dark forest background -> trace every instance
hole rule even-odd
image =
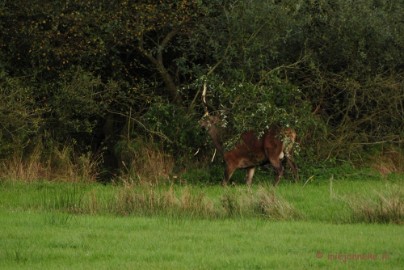
[[[208,85],[207,100],[210,110],[223,116],[233,137],[248,129],[261,130],[271,124],[290,126],[297,130],[299,139],[298,163],[301,170],[319,166],[330,166],[343,162],[362,164],[385,160],[384,170],[403,169],[404,111],[404,2],[389,0],[295,0],[275,1],[199,0],[135,1],[125,0],[105,1],[68,0],[56,1],[34,0],[1,0],[0,5],[0,154],[2,177],[24,178],[67,179],[91,178],[108,181],[113,177],[125,175],[136,179],[172,176],[193,168],[208,167],[214,148],[198,123],[204,112],[201,96],[203,82]]]

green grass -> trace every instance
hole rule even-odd
[[[382,225],[350,224],[340,225],[312,222],[269,222],[262,219],[232,219],[218,220],[184,219],[170,219],[162,217],[124,217],[79,215],[71,216],[62,213],[20,212],[7,211],[3,209],[0,213],[2,222],[2,229],[0,233],[0,269],[310,269],[314,268],[399,269],[403,264],[404,253],[403,228],[396,225]],[[347,256],[371,254],[377,259],[350,259],[343,261]]]
[[[2,218],[2,230],[0,234],[0,269],[7,269],[164,269],[280,269],[337,268],[341,267],[370,269],[391,268],[402,266],[404,256],[403,231],[402,227],[393,225],[337,225],[312,222],[270,222],[260,219],[217,220],[150,218],[136,217],[88,216],[67,216],[61,213],[15,212],[2,210],[0,214]],[[377,260],[351,260],[344,262],[344,256],[339,259],[329,256],[366,255],[376,256]]]
[[[332,178],[297,184],[285,182],[275,189],[259,179],[250,190],[242,184],[225,188],[215,185],[111,185],[38,182],[28,183],[0,181],[0,269],[322,269],[401,269],[404,264],[404,233],[402,209],[403,197],[403,181],[401,177],[387,180],[379,179],[362,180],[336,179]],[[394,201],[394,215],[375,219],[361,218],[361,209],[382,209],[381,214],[391,213],[383,210],[383,199],[387,205]],[[380,212],[369,214],[378,217]]]

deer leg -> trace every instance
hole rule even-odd
[[[250,167],[252,168],[247,168],[246,181],[246,183],[249,187],[252,183],[252,179],[254,175],[255,171],[255,167]]]
[[[284,172],[282,164],[280,159],[276,158],[277,159],[274,158],[270,159],[271,166],[272,165],[276,172],[276,176],[274,184],[274,186],[278,185],[282,176],[283,176],[283,172]]]
[[[223,182],[222,180],[222,185],[225,186],[226,186],[231,177],[236,169],[237,168],[228,164],[226,164],[225,175]]]
[[[297,182],[299,179],[298,170],[296,165],[294,161],[289,157],[287,157],[287,162],[291,169],[295,179]]]

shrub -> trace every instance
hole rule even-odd
[[[15,153],[22,152],[25,147],[30,144],[42,125],[42,120],[41,115],[44,111],[43,108],[37,108],[34,96],[34,88],[27,83],[18,78],[14,78],[8,75],[0,69],[0,154],[0,158],[5,158],[11,156]]]

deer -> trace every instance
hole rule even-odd
[[[242,133],[238,143],[230,150],[225,149],[223,139],[226,131],[222,121],[221,116],[215,115],[211,115],[208,111],[206,100],[207,87],[205,82],[202,93],[202,100],[204,104],[205,113],[199,122],[202,127],[206,129],[217,151],[222,154],[225,164],[225,171],[222,185],[226,186],[233,174],[238,169],[246,169],[246,185],[251,186],[256,167],[270,163],[274,169],[276,173],[275,181],[273,183],[274,187],[278,185],[284,173],[284,169],[281,161],[285,158],[295,178],[298,179],[297,167],[292,157],[293,146],[297,136],[295,131],[291,128],[287,127],[283,128],[276,126],[269,127],[261,136],[257,136],[254,131],[247,131]]]

